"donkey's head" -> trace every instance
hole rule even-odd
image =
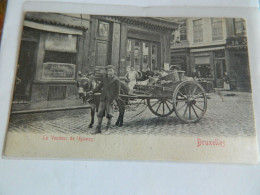
[[[77,84],[79,97],[81,99],[86,96],[86,93],[88,89],[89,83],[89,77],[88,79],[85,75],[84,77],[82,77],[77,80]]]

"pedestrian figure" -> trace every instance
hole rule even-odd
[[[161,77],[167,76],[168,74],[164,68],[162,68],[160,74],[161,72]]]
[[[133,89],[136,83],[139,76],[138,72],[134,70],[134,67],[130,67],[130,70],[126,73],[125,77],[128,82],[128,86],[130,90],[130,92],[133,92]]]
[[[142,72],[142,77],[138,80],[144,81],[148,79],[149,79],[149,78],[154,76],[154,72],[152,71],[151,70],[149,66],[147,66],[146,69],[145,68]]]
[[[107,73],[103,79],[103,80],[92,92],[94,93],[100,91],[102,88],[102,90],[100,98],[100,103],[98,109],[97,118],[98,116],[98,124],[95,130],[95,131],[91,133],[94,134],[101,133],[101,127],[103,118],[105,115],[107,119],[107,123],[106,128],[102,133],[105,134],[109,134],[109,129],[111,124],[111,120],[113,116],[113,101],[117,99],[118,99],[120,90],[120,82],[118,78],[114,75],[114,66],[112,65],[108,65],[107,68]]]
[[[223,79],[224,81],[224,90],[225,90],[229,91],[230,89],[230,79],[227,74],[225,71]]]

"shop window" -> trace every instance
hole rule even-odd
[[[77,54],[77,36],[73,35],[64,34],[56,33],[48,33],[46,34],[45,45],[45,51],[44,62],[52,62],[61,63],[76,64]]]
[[[181,70],[186,71],[187,74],[187,67],[186,60],[186,56],[177,56],[173,55],[175,56],[172,55],[171,60],[171,65],[176,65],[182,68],[181,69]]]
[[[142,50],[143,56],[143,67],[150,67],[149,64],[149,59],[148,61],[149,55],[149,44],[145,42],[143,42],[143,52]]]
[[[194,20],[193,23],[193,39],[194,43],[204,42],[203,41],[203,26],[202,19],[198,19],[200,20]]]
[[[69,53],[53,51],[45,51],[44,63],[45,62],[52,62],[63,63],[76,64],[77,55],[74,53]]]
[[[135,41],[134,54],[134,66],[136,70],[140,70],[141,67],[140,66],[141,50],[141,42],[139,41]]]
[[[131,57],[132,45],[132,41],[131,40],[127,40],[127,53],[126,60],[126,64],[128,68],[131,66]]]
[[[45,50],[52,51],[64,52],[71,53],[77,53],[77,36],[75,35],[66,34],[56,33],[48,33],[46,34],[45,45]]]
[[[135,67],[136,70],[142,71],[147,69],[148,68],[152,69],[150,70],[158,69],[158,47],[156,43],[147,41],[138,40],[132,39],[128,39],[127,42],[127,47],[126,66],[126,70],[127,70],[131,67],[129,66]]]
[[[181,41],[187,40],[187,29],[186,20],[181,20],[183,21],[178,21],[179,26],[178,29],[172,32],[170,40],[171,40],[171,43],[177,43]]]
[[[153,44],[152,44],[152,56],[151,54],[152,61],[152,65],[153,69],[158,69],[157,64],[157,45]]]
[[[42,79],[47,80],[71,80],[75,79],[75,73],[77,61],[77,36],[73,35],[64,34],[56,33],[48,33],[46,34],[45,45],[45,51],[43,63],[42,68]],[[55,90],[54,89],[54,88],[50,90],[51,91]],[[57,91],[59,91],[58,88]],[[52,97],[49,98],[52,99]]]
[[[246,35],[246,27],[245,20],[241,18],[235,18],[234,21],[234,25],[235,35]]]
[[[196,65],[196,73],[198,78],[212,78],[211,69],[209,64],[199,64],[201,65]]]
[[[222,19],[220,18],[213,18],[211,19],[212,27],[212,40],[214,41],[219,40],[223,40],[223,30]]]

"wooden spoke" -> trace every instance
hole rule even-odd
[[[149,99],[147,99],[147,105],[151,112],[156,115],[159,116],[164,117],[168,116],[174,112],[174,104],[169,100],[171,99],[166,100],[168,99],[158,99],[155,103],[151,104],[151,100]]]
[[[172,105],[174,104],[168,100],[165,101],[169,103]]]
[[[192,104],[191,106],[197,118],[199,118],[196,111],[193,106]]]
[[[165,103],[167,107],[169,110],[170,111],[171,110],[168,104],[167,105],[167,100]]]
[[[189,119],[191,119],[191,106],[189,104]]]
[[[160,102],[159,106],[158,106],[156,111],[157,113],[159,109],[162,102]]]
[[[181,95],[179,96],[181,96],[187,100],[188,98],[184,96],[186,95],[183,95],[180,91],[177,93]]]
[[[186,93],[187,99],[190,97],[188,93],[187,92],[186,88],[184,86],[184,89]]]
[[[196,85],[193,90],[191,96],[192,94],[192,98],[197,89],[198,88],[197,85]]]
[[[194,99],[203,98],[203,92],[202,92],[197,95],[193,97]]]
[[[156,104],[160,102],[160,100],[159,100],[152,105],[150,106],[152,107],[156,105]]]
[[[207,97],[202,86],[198,83],[194,81],[184,81],[180,83],[179,83],[175,89],[173,95],[173,99],[176,116],[183,122],[186,123],[193,123],[197,122],[202,119],[203,115],[204,116],[207,109]]]
[[[163,101],[163,115],[165,112],[164,104],[165,104]]]
[[[201,110],[202,111],[204,110],[198,107],[198,106],[194,104],[194,106]]]
[[[187,111],[189,106],[187,104],[187,106],[184,112],[183,116],[184,118]]]

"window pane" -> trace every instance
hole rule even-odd
[[[245,20],[240,18],[236,18],[235,20],[234,18],[235,26],[235,34],[238,35],[244,35],[246,34],[245,21]]]
[[[147,68],[149,66],[148,63],[149,48],[149,44],[144,42],[143,43],[143,64],[142,68],[143,70]]]
[[[203,42],[203,32],[202,21],[201,19],[199,20],[194,20],[193,23],[193,35],[194,43]]]
[[[223,40],[223,32],[222,19],[214,18],[212,20],[212,39],[213,41],[218,40]]]
[[[196,72],[198,77],[203,78],[212,78],[210,65],[208,64],[203,64],[199,65],[196,65]]]
[[[151,55],[152,59],[151,58],[152,65],[152,69],[157,69],[158,68],[157,63],[157,45],[153,44],[152,44],[151,48],[152,52],[152,57]]]
[[[127,66],[131,66],[131,57],[132,45],[132,41],[131,40],[127,40],[127,49],[126,64]]]
[[[182,41],[183,40],[187,40],[187,33],[186,20],[182,20],[184,21],[180,21],[180,40]]]
[[[140,56],[141,58],[140,54],[141,50],[141,45],[140,41],[135,41],[135,45],[134,49],[135,47],[134,54],[134,66],[136,70],[140,70]]]

